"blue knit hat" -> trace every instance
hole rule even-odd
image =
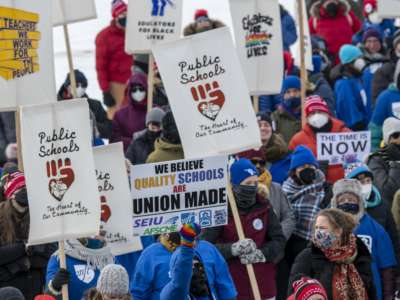
[[[340,48],[339,55],[340,61],[344,66],[344,64],[348,64],[353,62],[358,58],[362,57],[363,55],[360,49],[354,45],[346,44]]]
[[[282,88],[282,92],[285,93],[288,89],[293,88],[300,90],[301,88],[301,82],[299,77],[297,76],[289,75],[284,79]]]
[[[249,160],[245,158],[239,158],[241,159],[237,160],[231,165],[230,170],[231,180],[232,184],[237,185],[239,185],[241,182],[249,177],[256,175],[258,176],[259,174],[257,169],[253,163]]]
[[[361,175],[359,174],[364,174],[373,179],[373,174],[367,166],[363,164],[352,170],[346,176],[346,178],[351,179],[357,179],[357,176]]]
[[[314,74],[319,73],[321,72],[322,62],[322,57],[320,55],[316,54],[315,53],[312,57],[313,71],[312,73]]]
[[[88,81],[86,77],[82,72],[77,69],[74,70],[75,75],[76,85],[81,84],[83,88],[84,86],[86,89],[88,85]],[[71,73],[68,73],[64,82],[64,87],[66,87],[66,88],[71,85],[71,82],[69,74]]]
[[[303,146],[297,146],[292,154],[290,167],[290,171],[291,171],[297,168],[306,164],[314,165],[314,166],[318,167],[318,163],[314,155],[311,150],[307,147]]]

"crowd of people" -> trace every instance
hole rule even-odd
[[[62,300],[62,286],[68,285],[69,300],[148,300],[191,299],[247,300],[254,299],[252,286],[245,266],[252,263],[262,300],[295,300],[392,300],[400,296],[400,139],[400,33],[393,20],[378,17],[376,0],[353,1],[343,0],[310,0],[307,4],[312,45],[313,72],[308,70],[306,86],[307,99],[302,107],[301,95],[302,83],[290,49],[297,39],[296,26],[293,16],[280,5],[285,68],[281,94],[260,96],[257,117],[262,145],[260,149],[253,149],[233,155],[234,160],[230,166],[230,182],[246,238],[240,240],[230,208],[227,225],[202,230],[196,223],[184,224],[180,231],[141,238],[144,250],[113,257],[102,232],[97,236],[65,241],[66,268],[61,268],[57,243],[28,247],[29,221],[29,204],[24,175],[18,168],[14,113],[0,112],[0,300]],[[179,133],[160,74],[155,66],[149,65],[149,56],[125,54],[125,31],[128,6],[121,0],[112,0],[111,5],[112,22],[96,36],[96,67],[99,86],[103,93],[102,102],[85,93],[89,83],[82,71],[75,70],[77,96],[88,100],[94,146],[122,141],[127,161],[132,165],[184,159],[184,152]],[[343,133],[367,130],[371,131],[371,153],[363,160],[354,160],[334,165],[318,159],[317,133]],[[209,17],[208,10],[198,9],[192,21],[182,33],[186,36],[225,26],[222,22]],[[56,95],[59,101],[68,101],[74,94],[69,74]],[[153,107],[148,111],[148,68],[155,68]]]

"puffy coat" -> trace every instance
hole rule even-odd
[[[395,222],[396,222],[397,230],[400,231],[400,190],[398,190],[395,195],[393,201],[392,207],[391,209]]]
[[[305,124],[304,128],[292,138],[289,145],[289,149],[294,150],[298,145],[302,145],[306,146],[312,150],[313,154],[317,157],[317,147],[316,134],[308,124]],[[342,165],[329,165],[327,172],[327,177],[326,179],[328,183],[333,183],[340,179],[344,178],[344,170]],[[350,132],[351,130],[346,127],[344,123],[336,119],[331,117],[332,127],[330,133]]]
[[[0,165],[1,165],[6,162],[5,150],[8,144],[17,142],[16,141],[15,120],[15,113],[13,112],[0,112]]]
[[[377,99],[381,92],[382,92],[387,89],[392,82],[393,82],[393,78],[395,70],[397,59],[398,58],[393,55],[392,56],[391,61],[384,63],[381,68],[376,71],[373,78],[372,83],[372,105],[375,106]]]
[[[279,133],[283,137],[285,142],[288,143],[295,134],[300,131],[301,127],[301,119],[296,117],[285,109],[281,104],[276,111],[271,115],[273,123],[273,127],[276,133]]]
[[[102,91],[109,91],[110,88],[109,83],[114,82],[125,84],[131,76],[131,68],[133,64],[133,57],[125,52],[125,30],[120,29],[115,25],[115,21],[112,21],[111,24],[98,33],[95,41],[96,47],[96,68],[99,85]]]
[[[310,34],[317,35],[324,39],[326,41],[330,54],[334,56],[337,64],[339,62],[338,58],[338,54],[341,46],[345,44],[350,44],[352,40],[352,36],[360,30],[361,26],[360,20],[354,15],[349,4],[344,0],[339,0],[340,6],[337,16],[333,18],[330,18],[322,5],[323,1],[320,0],[314,3],[310,8],[311,16],[309,19]]]
[[[333,299],[332,292],[332,280],[335,264],[327,259],[322,251],[312,244],[311,246],[305,249],[297,256],[290,272],[289,287],[288,294],[293,294],[292,283],[298,279],[299,274],[301,274],[316,279],[320,282],[327,292],[329,300]],[[357,238],[357,256],[354,262],[356,268],[362,279],[368,295],[368,300],[376,300],[377,298],[373,278],[371,266],[371,261],[372,261],[370,253],[368,249],[363,242],[363,241]]]
[[[281,5],[280,4],[281,22],[282,30],[283,46],[283,50],[286,51],[290,51],[290,46],[294,44],[296,42],[297,38],[297,31],[295,22],[293,18],[285,8]]]
[[[146,163],[151,163],[167,161],[174,160],[183,159],[184,157],[183,149],[181,144],[172,144],[167,142],[163,139],[161,138],[157,138],[154,145],[155,150],[151,153],[149,155],[146,161]]]
[[[145,163],[149,154],[154,151],[154,143],[159,134],[155,135],[146,128],[143,130],[134,134],[133,139],[126,152],[126,158],[130,160],[133,165],[137,164],[141,164]]]

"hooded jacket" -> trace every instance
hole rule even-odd
[[[284,5],[280,5],[281,21],[282,30],[283,48],[284,51],[290,51],[290,46],[294,44],[296,42],[297,38],[297,31],[295,22],[293,18],[289,13],[283,6]]]
[[[265,154],[265,159],[269,166],[269,170],[272,176],[272,181],[281,184],[287,179],[289,171],[291,158],[291,154],[285,142],[282,137],[278,134],[273,133],[267,145],[263,146],[263,151]]]
[[[162,138],[157,138],[154,145],[155,150],[151,153],[149,155],[147,158],[146,163],[153,163],[174,160],[183,159],[184,157],[183,149],[181,144],[173,144],[166,141]]]
[[[124,146],[124,151],[126,151],[128,147],[131,142],[134,133],[142,130],[146,127],[145,122],[147,107],[147,99],[140,102],[137,102],[131,99],[131,90],[134,85],[140,85],[147,91],[147,76],[141,73],[136,73],[130,78],[125,94],[128,104],[116,112],[113,120],[112,129],[112,135],[110,141],[111,143],[122,141]]]
[[[130,160],[133,165],[138,164],[142,164],[146,162],[147,158],[154,150],[154,144],[157,137],[158,136],[154,135],[147,128],[143,130],[134,134],[133,139],[126,152],[126,158]]]

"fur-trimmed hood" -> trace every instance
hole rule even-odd
[[[197,31],[196,33],[196,22],[193,22],[189,24],[184,28],[184,33],[183,31],[184,36],[189,36],[198,33]],[[218,20],[213,19],[209,19],[210,22],[212,27],[210,30],[226,26],[224,23]]]
[[[321,16],[321,12],[322,4],[325,2],[327,2],[327,0],[319,0],[312,4],[310,8],[310,15],[315,18],[320,18]],[[341,7],[340,8],[339,13],[345,15],[349,14],[351,7],[349,3],[345,0],[338,0],[339,3]]]

